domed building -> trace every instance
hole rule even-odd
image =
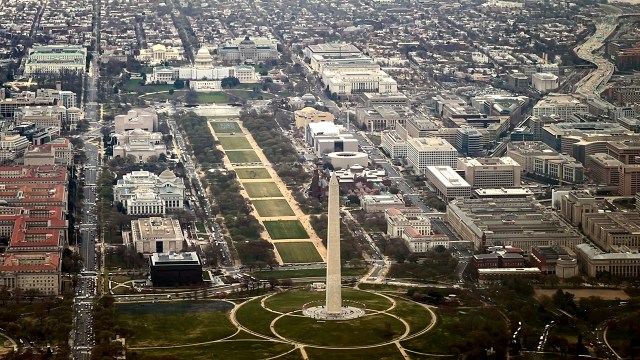
[[[194,66],[195,68],[204,69],[213,68],[213,59],[209,51],[206,47],[201,47],[198,51],[195,57]]]
[[[183,59],[181,51],[176,48],[171,47],[167,47],[162,44],[155,44],[149,48],[140,50],[140,55],[136,56],[137,60],[144,62],[148,62],[154,64],[163,63],[161,62],[168,61],[180,60]]]
[[[272,39],[259,37],[251,39],[248,35],[243,38],[239,38],[229,43],[221,44],[218,48],[218,52],[220,60],[225,61],[256,62],[262,62],[270,59],[274,59],[278,58],[277,41]]]
[[[316,97],[314,95],[310,93],[307,93],[300,97],[305,103],[307,106],[311,106],[315,105],[316,101]]]
[[[147,171],[133,171],[123,176],[114,187],[114,198],[116,202],[122,203],[129,215],[160,215],[172,210],[183,209],[184,205],[184,194],[185,190],[184,179],[177,177],[171,170],[165,170],[159,176]]]

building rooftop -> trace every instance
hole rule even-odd
[[[427,138],[413,138],[408,140],[408,144],[412,146],[419,151],[453,151],[457,152],[456,148],[452,145],[446,140],[442,138],[434,137],[429,137]]]
[[[438,181],[448,188],[453,187],[471,187],[469,183],[456,172],[455,170],[448,166],[427,166],[427,171],[435,176]]]
[[[186,265],[191,264],[200,265],[201,263],[199,258],[196,252],[183,252],[179,253],[173,252],[167,253],[153,253],[150,258],[152,266],[182,265]]]

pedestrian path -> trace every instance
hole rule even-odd
[[[291,220],[297,220],[301,223],[310,238],[300,239],[287,239],[288,242],[311,242],[314,246],[324,261],[326,261],[326,249],[322,241],[312,228],[309,215],[303,213],[292,194],[275,171],[271,166],[267,166],[261,167],[253,165],[249,166],[265,169],[271,178],[263,179],[237,179],[241,184],[246,183],[274,182],[283,197],[265,197],[251,198],[244,188],[245,187],[241,187],[240,192],[243,197],[250,200],[286,200],[294,214],[293,216],[277,216],[265,217],[261,216],[253,204],[251,206],[253,210],[252,215],[262,224],[266,221]],[[270,164],[268,160],[255,140],[248,130],[243,126],[241,121],[223,120],[226,122],[233,122],[237,123],[245,137],[257,155],[262,164]],[[272,239],[266,229],[261,232],[261,237],[274,244],[274,250],[277,261],[283,265],[283,260],[277,250],[276,244],[285,241]],[[217,143],[216,145],[219,150],[224,151],[224,147],[220,145],[219,138],[209,120],[208,126]],[[230,162],[226,155],[223,160],[226,170],[233,170],[237,167],[243,167],[238,164]]]

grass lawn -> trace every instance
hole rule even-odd
[[[128,92],[138,92],[147,93],[161,91],[167,91],[175,87],[171,84],[152,84],[142,85],[140,84],[142,80],[137,80],[131,79],[125,83],[120,87],[121,91]]]
[[[275,197],[284,197],[280,191],[275,183],[276,182],[248,182],[242,184],[244,188],[247,192],[250,198]]]
[[[236,318],[238,322],[248,329],[255,332],[266,335],[271,335],[270,326],[271,321],[276,318],[278,314],[267,311],[261,307],[261,303],[260,299],[254,299],[243,304],[236,312]]]
[[[293,211],[285,199],[271,199],[269,200],[252,200],[252,203],[261,217],[291,216],[295,215]]]
[[[227,122],[211,121],[211,124],[213,128],[216,133],[241,133],[242,131],[238,124],[235,122]]]
[[[284,220],[282,221],[264,221],[263,224],[268,232],[271,238],[275,240],[280,239],[305,239],[309,238],[309,236],[299,220]]]
[[[396,307],[389,312],[407,321],[411,328],[410,334],[416,333],[426,328],[431,323],[431,317],[429,312],[420,304],[396,298]]]
[[[132,336],[127,339],[129,346],[135,347],[176,345],[220,339],[232,335],[236,330],[227,317],[231,307],[229,303],[217,301],[183,301],[185,302],[125,304],[118,304],[116,311],[116,322],[125,323],[132,331]]]
[[[483,318],[489,316],[480,309],[466,309],[463,311],[455,311],[451,313],[446,313],[441,311],[437,313],[438,318],[438,322],[432,330],[418,337],[401,342],[404,348],[426,353],[441,354],[451,354],[451,347],[465,342],[467,334],[461,333],[456,328],[456,323],[461,322],[465,323],[474,322],[476,318]],[[504,321],[501,319],[495,319],[495,321]]]
[[[249,149],[251,150],[252,148],[248,140],[243,136],[219,136],[218,139],[225,151],[226,150],[230,150]]]
[[[254,150],[234,150],[232,151],[225,151],[225,153],[229,159],[230,163],[253,163],[260,162],[260,159]]]
[[[309,242],[293,242],[291,243],[276,243],[275,246],[284,263],[299,263],[320,262],[323,260],[313,244]]]
[[[174,357],[179,359],[202,360],[223,359],[246,360],[269,359],[288,352],[292,350],[295,346],[284,344],[261,340],[237,340],[233,341],[227,341],[199,346],[186,347],[150,350],[147,351],[139,350],[134,351],[147,355]],[[293,358],[278,357],[278,359],[291,359]],[[297,358],[301,359],[301,355]]]
[[[300,309],[306,303],[313,301],[324,301],[326,293],[322,291],[300,290],[293,290],[274,295],[265,301],[265,305],[270,309],[282,312],[290,312]],[[386,310],[392,305],[389,300],[381,296],[367,292],[348,288],[342,288],[342,296],[343,300],[348,300],[366,304],[367,309],[380,310]]]
[[[271,99],[275,97],[273,94],[261,92],[255,92],[252,90],[227,90],[228,95],[229,94],[245,100],[267,100]]]
[[[284,270],[262,271],[253,272],[252,275],[258,278],[263,279],[267,279],[271,277],[279,279],[286,278],[314,277],[325,276],[326,274],[326,269],[301,269],[299,270]],[[352,276],[356,277],[364,275],[368,270],[368,268],[355,269],[353,268],[342,268],[341,272],[342,276]],[[406,287],[404,291],[406,294]]]
[[[269,173],[266,168],[236,168],[235,170],[236,174],[239,179],[270,179],[271,177]]]
[[[198,92],[197,95],[197,101],[199,104],[218,103],[228,103],[229,101],[228,97],[225,93],[221,92]]]
[[[147,94],[142,96],[143,99],[150,101],[161,102],[165,102],[168,100],[181,100],[184,96],[185,91],[175,91],[172,95],[168,92],[153,93]]]
[[[197,231],[202,233],[206,233],[206,229],[204,224],[201,222],[196,222],[196,227]]]
[[[303,343],[326,346],[345,346],[370,345],[388,341],[399,336],[404,333],[405,327],[401,321],[393,317],[381,314],[377,314],[346,321],[332,321],[320,322],[311,318],[290,316],[279,319],[275,325],[275,330],[281,335],[289,339],[293,339]]]
[[[388,360],[400,360],[404,358],[396,346],[392,344],[381,347],[377,347],[365,349],[358,349],[348,350],[346,349],[334,350],[315,348],[304,348],[310,360],[338,359],[345,360],[358,360],[365,359]]]

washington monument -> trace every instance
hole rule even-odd
[[[342,312],[341,282],[340,239],[340,230],[339,185],[335,173],[333,173],[329,181],[328,202],[328,221],[327,244],[327,263],[326,286],[326,311],[329,315],[333,314],[338,315]]]
[[[314,319],[335,320],[348,320],[357,318],[365,315],[365,311],[361,308],[352,306],[343,306],[342,302],[341,275],[340,232],[339,182],[334,172],[330,178],[328,190],[328,220],[327,243],[327,262],[326,285],[326,301],[324,305],[310,306],[306,303],[303,307],[303,314]]]

